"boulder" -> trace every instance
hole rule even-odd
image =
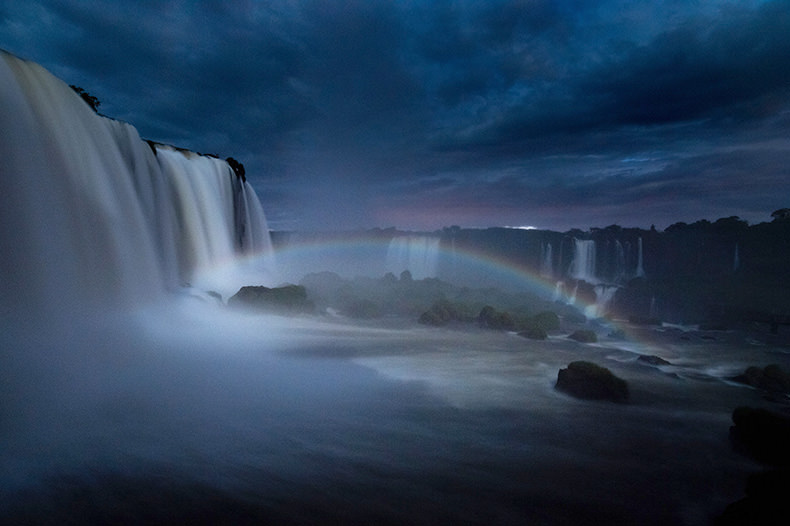
[[[670,362],[658,356],[654,355],[640,355],[637,360],[642,363],[655,366],[666,365],[671,365]]]
[[[473,318],[468,314],[468,309],[465,305],[458,303],[454,303],[443,299],[433,303],[429,310],[422,313],[417,322],[425,325],[442,326],[454,321],[463,322],[469,321]]]
[[[574,332],[568,336],[569,338],[579,342],[586,343],[594,343],[598,341],[597,334],[593,330],[585,329],[579,329]]]
[[[754,474],[749,477],[746,486],[745,497],[729,505],[721,516],[716,518],[713,526],[784,525],[790,523],[787,505],[787,496],[790,492],[790,470],[774,470]]]
[[[300,285],[288,285],[280,287],[272,288],[262,286],[244,286],[233,296],[228,301],[228,306],[235,307],[246,307],[264,311],[290,314],[312,312],[314,308],[313,303],[307,299],[307,293],[305,287]]]
[[[548,335],[545,329],[541,327],[535,326],[537,327],[532,327],[518,333],[519,336],[529,339],[538,340],[543,340],[547,339]]]
[[[786,467],[790,466],[790,417],[766,409],[746,407],[740,407],[733,410],[732,419],[734,424],[730,429],[730,438],[736,450],[766,464]]]
[[[584,361],[576,361],[569,364],[567,368],[559,370],[556,386],[557,389],[578,398],[586,399],[607,400],[618,402],[625,402],[629,396],[628,386],[626,382],[613,374],[610,370],[593,363]]]
[[[556,330],[560,328],[560,320],[558,315],[552,311],[542,311],[529,320],[531,327],[544,329],[545,331]]]
[[[498,311],[492,307],[487,305],[481,309],[477,319],[479,326],[490,329],[511,331],[515,329],[515,323],[512,317],[508,312],[502,311]]]
[[[786,372],[779,366],[774,363],[763,368],[753,366],[746,369],[744,373],[733,378],[734,380],[768,392],[774,394],[790,394],[790,373]]]

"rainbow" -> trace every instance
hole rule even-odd
[[[362,276],[376,278],[393,271],[386,268],[385,258],[394,233],[373,231],[372,233],[322,233],[275,241],[273,252],[268,254],[248,255],[229,264],[225,274],[234,274],[239,267],[253,269],[246,277],[255,279],[254,269],[265,267],[268,275],[259,275],[262,281],[255,283],[249,281],[241,284],[264,284],[268,286],[277,286],[289,283],[298,283],[308,273],[327,271],[334,272],[346,279]],[[487,252],[462,248],[454,248],[444,242],[439,244],[440,278],[446,281],[475,288],[486,288],[486,284],[479,282],[471,283],[445,276],[453,270],[448,267],[450,262],[464,269],[469,275],[486,276],[489,283],[496,283],[500,289],[515,293],[524,292],[549,301],[555,298],[557,281],[545,278],[535,270],[505,258],[494,256]],[[608,320],[605,325],[627,336],[627,340],[638,341],[640,331],[624,320]],[[582,313],[596,306],[578,297],[574,304]]]
[[[398,273],[404,269],[386,269],[386,254],[393,236],[374,232],[370,233],[313,234],[301,239],[294,239],[281,243],[275,243],[274,258],[283,281],[296,282],[309,272],[332,271],[345,278],[352,278],[356,276],[379,277],[388,272]],[[495,285],[511,292],[525,292],[550,301],[555,295],[557,282],[541,276],[537,270],[503,257],[499,257],[483,251],[451,246],[443,240],[439,247],[439,277],[453,283],[482,288]],[[583,310],[595,305],[587,302],[577,302],[577,307]],[[478,278],[473,282],[462,280],[464,276]]]

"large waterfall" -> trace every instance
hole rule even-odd
[[[389,272],[398,273],[408,270],[414,279],[421,279],[437,276],[439,259],[440,238],[429,236],[407,235],[394,237],[390,242],[387,254],[387,268]]]
[[[589,283],[597,283],[596,270],[596,246],[594,240],[574,239],[574,255],[569,274],[572,278],[586,281]]]
[[[133,126],[95,114],[71,88],[39,66],[0,51],[0,124],[4,133],[0,148],[0,305],[3,314],[26,308],[39,312],[48,309],[70,309],[76,305],[134,303],[149,300],[200,277],[201,273],[241,256],[269,250],[268,230],[260,203],[250,185],[237,177],[225,161],[143,141]]]

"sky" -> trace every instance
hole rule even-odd
[[[375,227],[430,231],[453,225],[465,227],[530,226],[562,231],[612,225],[662,229],[674,223],[737,216],[753,224],[771,220],[770,212],[790,205],[790,0],[672,0],[352,1],[308,0],[258,1],[142,0],[138,1],[0,0],[0,48],[39,63],[68,83],[82,87],[101,101],[101,113],[133,124],[144,138],[243,161],[273,230],[344,230]]]

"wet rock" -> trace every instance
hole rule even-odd
[[[658,356],[654,355],[640,355],[637,360],[642,363],[655,366],[667,365],[671,365],[670,362]]]
[[[547,339],[548,335],[545,329],[541,327],[532,327],[528,329],[520,332],[519,331],[518,335],[525,338],[529,339],[538,340],[543,340]]]
[[[790,394],[790,374],[782,369],[776,363],[762,368],[755,366],[747,368],[744,373],[733,378],[734,381],[746,384],[756,388],[765,390],[773,394]]]
[[[630,397],[626,381],[616,376],[608,369],[587,361],[576,361],[571,363],[564,369],[560,369],[556,385],[557,389],[578,398],[600,400],[608,400],[616,402],[624,402]]]
[[[714,523],[717,526],[785,525],[790,523],[790,512],[787,505],[787,496],[790,492],[790,470],[775,470],[751,475],[747,481],[745,497],[729,505],[721,516],[717,517]]]
[[[580,329],[575,331],[567,337],[579,342],[586,343],[594,343],[598,341],[597,334],[593,330],[585,329]]]
[[[511,331],[515,329],[515,323],[512,317],[508,312],[502,311],[498,311],[492,307],[487,305],[481,309],[477,319],[479,326],[490,329]]]
[[[244,286],[233,296],[228,301],[228,306],[235,307],[246,307],[269,312],[293,314],[311,312],[315,309],[313,303],[307,299],[307,293],[305,287],[300,285],[286,285],[286,286],[271,288],[263,286]]]
[[[656,325],[660,326],[662,323],[661,319],[653,317],[647,317],[634,315],[630,315],[628,319],[629,323],[636,325]]]
[[[730,429],[730,438],[736,450],[757,460],[764,463],[779,466],[790,466],[790,417],[766,409],[746,407],[739,407],[733,411],[732,419],[734,424]]]

